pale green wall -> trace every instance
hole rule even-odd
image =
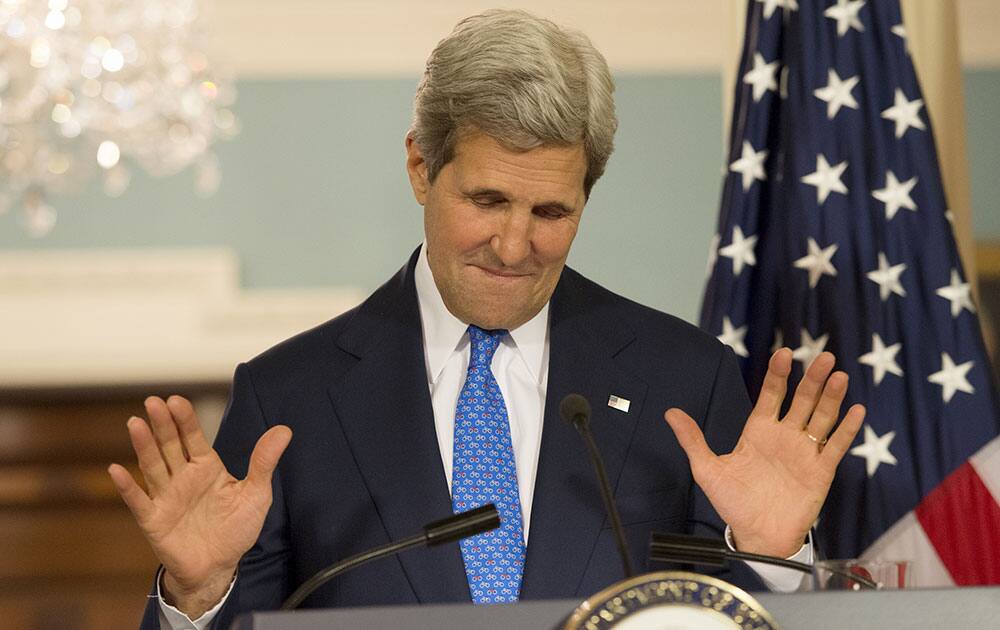
[[[131,189],[120,199],[108,199],[95,190],[78,197],[56,200],[61,217],[55,231],[43,241],[27,238],[13,213],[0,217],[0,249],[225,245],[235,248],[243,261],[244,283],[250,287],[349,284],[371,289],[393,272],[422,237],[420,209],[411,198],[403,167],[403,137],[408,124],[414,80],[241,81],[237,110],[244,127],[241,136],[219,148],[224,180],[218,195],[206,200],[194,195],[189,172],[163,181],[136,176]],[[721,163],[720,80],[713,76],[619,76],[617,98],[620,122],[616,152],[589,205],[569,263],[595,279],[631,298],[694,320],[699,306],[707,247],[717,214]],[[1000,238],[1000,180],[994,172],[1000,161],[1000,131],[992,118],[1000,97],[1000,72],[974,72],[967,77],[975,223],[978,236]]]
[[[982,70],[965,73],[965,88],[972,202],[973,208],[974,231],[977,239],[1000,240],[1000,178],[997,173],[1000,168],[1000,124],[996,118],[1000,108],[1000,70]]]

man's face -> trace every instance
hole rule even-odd
[[[535,316],[549,299],[557,283],[576,232],[586,200],[583,185],[587,166],[583,146],[541,146],[525,152],[510,150],[485,134],[470,130],[457,143],[453,160],[443,167],[433,183],[428,182],[426,166],[415,142],[407,140],[407,168],[417,201],[423,205],[428,260],[439,291],[448,310],[461,321],[487,329],[514,329]]]

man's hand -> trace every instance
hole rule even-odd
[[[739,550],[788,558],[800,549],[808,531],[817,518],[833,480],[837,466],[853,441],[864,419],[865,408],[859,404],[851,407],[832,436],[848,384],[847,374],[839,371],[830,374],[835,361],[833,354],[824,352],[809,366],[796,391],[787,415],[779,419],[792,361],[791,351],[784,347],[771,357],[760,395],[733,452],[717,457],[709,448],[699,427],[691,417],[679,409],[669,409],[664,416],[690,460],[694,478],[720,516],[730,527]]]
[[[271,476],[291,437],[290,428],[278,425],[268,430],[258,441],[251,456],[247,478],[241,481],[230,475],[218,456],[205,439],[191,404],[185,398],[174,396],[165,401],[156,397],[147,398],[145,406],[150,422],[134,417],[127,422],[128,433],[147,487],[147,495],[122,465],[112,464],[108,470],[113,482],[165,569],[163,584],[169,602],[194,620],[217,603],[225,594],[240,559],[257,540],[272,499]]]

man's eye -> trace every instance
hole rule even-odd
[[[540,207],[534,210],[535,215],[545,219],[558,219],[568,214],[563,210],[559,208]]]
[[[494,198],[472,198],[473,203],[477,206],[483,208],[489,208],[494,207],[500,204],[502,200]]]

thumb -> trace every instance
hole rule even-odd
[[[700,428],[694,420],[685,412],[677,408],[671,408],[665,412],[664,417],[674,433],[680,445],[689,458],[692,468],[701,466],[716,456],[708,445]]]
[[[278,425],[265,432],[258,441],[251,455],[248,473],[246,479],[249,484],[254,486],[269,485],[272,474],[277,465],[279,460],[292,438],[292,431],[288,426]]]

